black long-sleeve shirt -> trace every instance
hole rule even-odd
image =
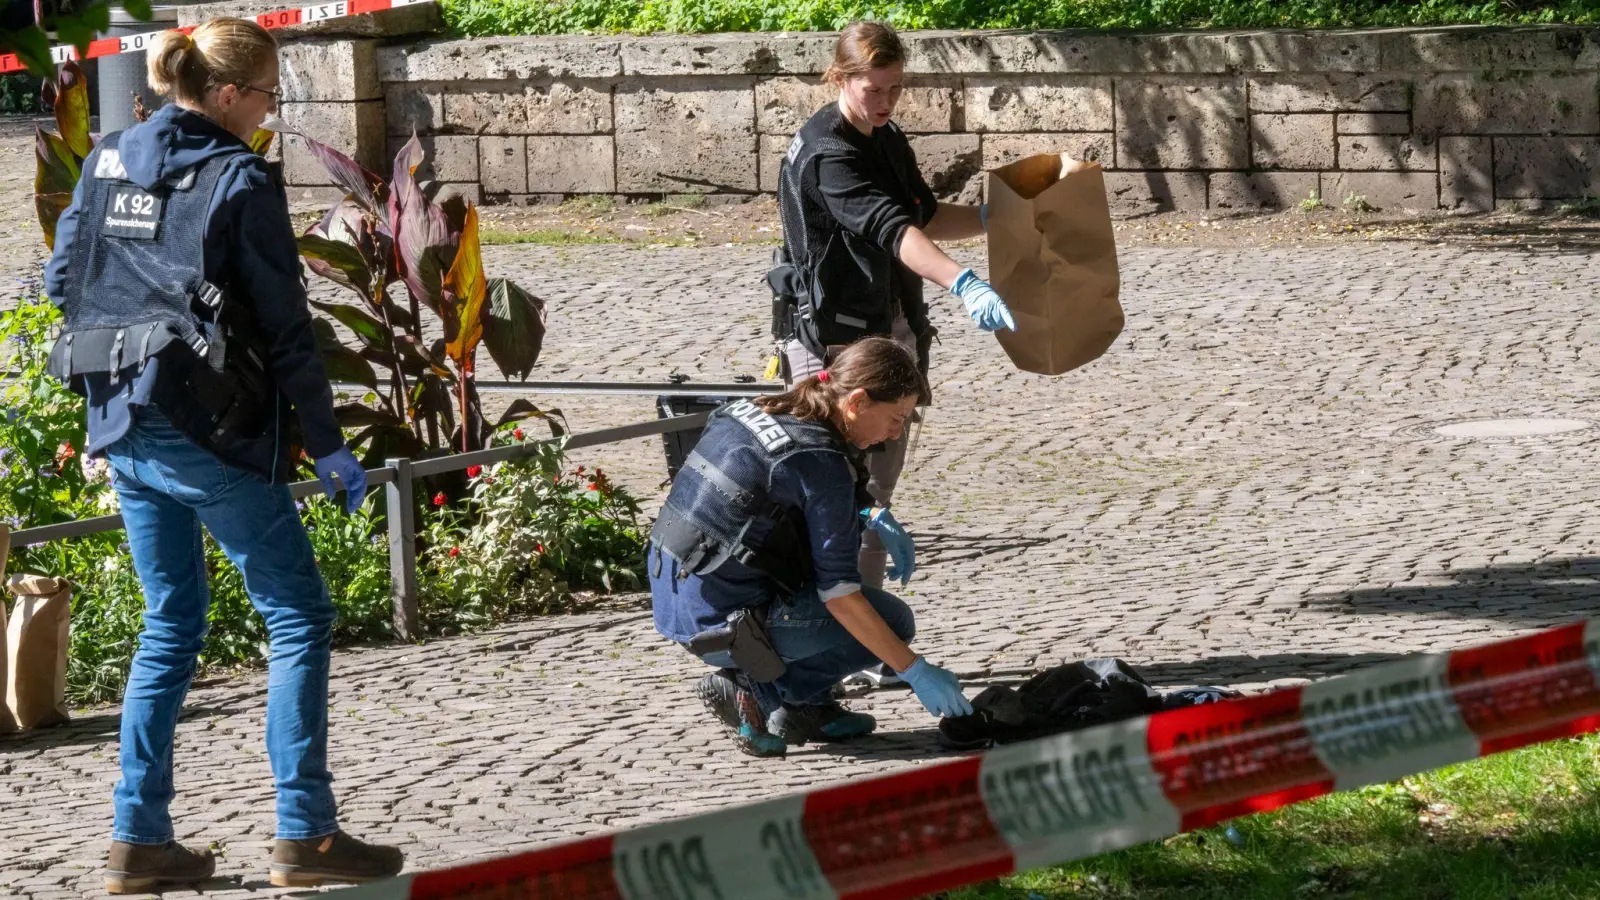
[[[823,326],[848,328],[850,322],[864,321],[863,333],[889,334],[896,311],[905,315],[918,333],[927,325],[921,279],[899,260],[899,250],[907,227],[925,227],[937,211],[937,199],[918,170],[916,157],[905,134],[893,122],[864,135],[845,118],[837,103],[819,110],[798,133],[783,164],[784,171],[779,179],[787,249],[791,260],[812,284],[811,291],[835,318],[845,315],[845,327],[831,321]]]

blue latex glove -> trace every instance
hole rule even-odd
[[[911,666],[899,674],[909,684],[928,712],[935,717],[971,715],[973,711],[971,705],[962,693],[959,681],[954,673],[927,662],[924,657],[918,656]]]
[[[367,482],[366,474],[360,463],[348,447],[342,447],[330,455],[314,460],[314,467],[317,478],[323,485],[326,494],[331,500],[339,490],[334,481],[334,476],[338,477],[346,492],[345,511],[352,515],[363,503]]]
[[[976,276],[970,267],[961,271],[949,290],[961,299],[969,315],[978,327],[988,333],[1002,329],[1015,330],[1015,322],[1005,303],[989,284]]]
[[[914,542],[908,533],[887,508],[877,508],[875,513],[871,509],[863,511],[867,527],[877,533],[892,559],[887,574],[891,580],[899,580],[902,586],[906,585],[915,569],[915,553]]]

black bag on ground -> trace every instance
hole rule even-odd
[[[973,715],[942,719],[939,728],[941,745],[951,749],[966,750],[1022,741],[1136,717],[1168,709],[1239,695],[1220,688],[1180,691],[1165,696],[1122,660],[1105,658],[1060,665],[1034,676],[1018,688],[993,684],[972,699]]]

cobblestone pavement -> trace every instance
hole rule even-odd
[[[974,332],[948,297],[937,301],[936,398],[897,506],[920,543],[919,574],[908,595],[920,618],[919,648],[980,684],[1082,656],[1120,655],[1162,684],[1223,683],[1258,686],[1345,671],[1406,653],[1443,650],[1593,614],[1600,588],[1589,480],[1598,431],[1496,441],[1443,438],[1430,426],[1466,418],[1594,416],[1597,264],[1590,255],[1392,243],[1293,251],[1142,248],[1123,253],[1127,329],[1109,355],[1085,370],[1054,379],[1016,373],[993,340]],[[905,693],[883,692],[857,702],[881,720],[880,734],[846,746],[802,749],[785,761],[756,761],[737,755],[688,693],[700,666],[653,635],[644,603],[632,597],[604,610],[522,623],[472,638],[340,652],[334,661],[332,754],[345,822],[357,834],[404,844],[413,868],[457,862],[907,765],[937,755],[932,722]],[[642,250],[499,247],[488,252],[488,268],[549,298],[551,334],[540,376],[660,379],[676,369],[704,381],[759,374],[764,362],[763,248]],[[68,727],[0,744],[0,893],[42,899],[97,895],[115,771],[115,710],[88,710]],[[259,674],[196,688],[179,735],[177,822],[180,839],[215,842],[225,853],[211,897],[263,894],[273,821],[261,716],[266,682]],[[657,440],[580,453],[650,498],[665,473]],[[570,396],[560,402],[580,429],[652,417],[649,398],[598,401]]]

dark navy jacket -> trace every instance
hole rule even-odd
[[[859,454],[826,425],[822,428],[782,415],[771,416],[794,442],[787,449],[762,453],[754,437],[730,415],[714,415],[695,449],[741,490],[802,513],[813,569],[802,590],[815,591],[823,602],[860,590],[859,558],[862,524],[859,512],[871,499],[864,496]],[[704,574],[688,574],[656,544],[653,531],[649,565],[654,619],[658,633],[680,643],[719,625],[734,611],[765,605],[775,599],[772,581],[763,572],[730,558]],[[667,502],[668,510],[686,502],[694,521],[709,521],[728,515],[731,509],[718,509],[723,487],[695,472],[692,460],[679,474]],[[827,432],[826,441],[800,432]]]
[[[298,417],[305,451],[314,458],[329,455],[345,443],[333,413],[333,395],[319,353],[300,270],[300,261],[283,188],[266,161],[252,154],[241,161],[218,183],[206,213],[205,243],[206,279],[228,292],[229,301],[251,308],[268,351],[268,365],[282,397]],[[244,143],[204,116],[172,104],[121,133],[118,146],[127,178],[148,190],[178,180],[185,170],[214,157],[238,154]],[[123,436],[130,422],[130,406],[183,403],[182,394],[161,378],[159,361],[113,387],[107,375],[89,379],[88,454],[98,455]],[[288,471],[286,421],[258,440],[234,444],[218,454],[228,463],[269,478],[284,478]],[[71,248],[78,235],[81,182],[72,204],[58,222],[55,249],[45,273],[46,292],[58,306],[63,302]]]

